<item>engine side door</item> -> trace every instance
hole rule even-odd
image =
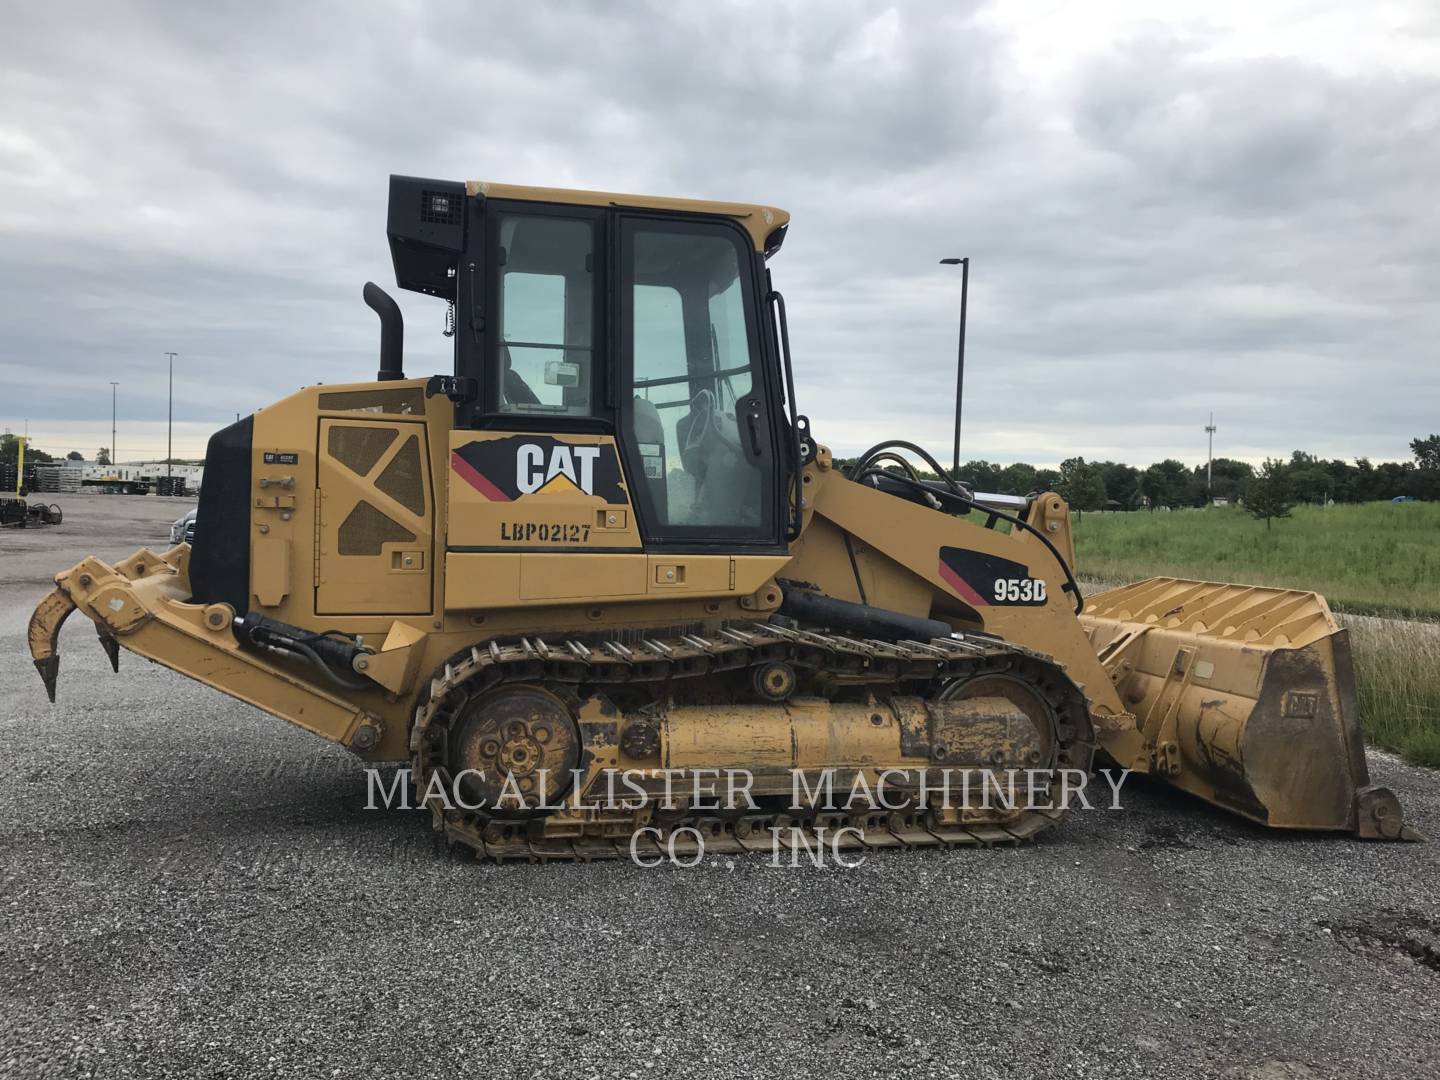
[[[412,421],[321,419],[317,451],[317,478],[320,504],[317,521],[316,608],[317,614],[427,614],[432,608],[434,502],[424,423]]]

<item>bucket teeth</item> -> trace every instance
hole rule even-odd
[[[1369,785],[1359,789],[1356,794],[1357,834],[1364,839],[1395,840],[1415,842],[1425,841],[1424,835],[1404,822],[1403,811],[1398,799],[1389,788],[1377,785]]]
[[[59,658],[57,654],[45,658],[34,660],[34,664],[44,684],[50,703],[56,703],[56,688]]]
[[[119,644],[116,638],[106,633],[97,624],[97,636],[110,662],[113,672],[118,673],[119,667]]]

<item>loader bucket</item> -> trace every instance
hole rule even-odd
[[[1089,597],[1081,618],[1092,643],[1139,730],[1113,735],[1101,744],[1120,765],[1148,771],[1209,802],[1275,828],[1343,831],[1374,839],[1421,839],[1404,824],[1400,803],[1388,789],[1370,784],[1357,708],[1348,633],[1337,624],[1323,597],[1311,592],[1157,577]]]

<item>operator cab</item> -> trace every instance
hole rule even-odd
[[[645,550],[783,550],[790,521],[786,495],[796,460],[795,418],[784,415],[784,362],[771,313],[766,257],[779,249],[789,215],[770,207],[391,177],[388,232],[399,285],[449,301],[456,378],[431,382],[455,401],[455,428],[476,433],[481,447],[513,433],[519,494],[545,489],[558,473],[583,487],[585,464],[604,473],[607,447],[612,445]],[[566,445],[558,458],[542,444],[547,438]],[[490,467],[472,454],[472,466],[482,474]]]

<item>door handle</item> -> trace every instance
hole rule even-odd
[[[761,423],[762,415],[757,402],[750,398],[746,403],[746,424],[749,435],[749,442],[746,448],[748,458],[754,463],[762,458],[764,451],[761,432]]]

